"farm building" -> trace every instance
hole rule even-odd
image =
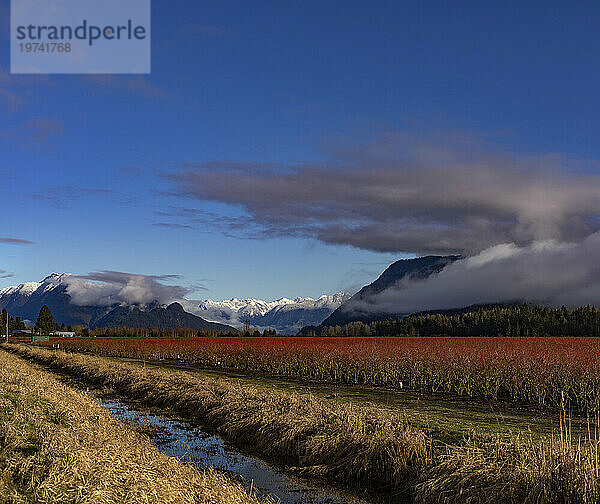
[[[76,336],[76,333],[75,332],[67,331],[55,331],[50,333],[50,336],[57,337],[72,337]]]
[[[13,336],[28,336],[32,334],[32,331],[30,330],[15,330],[11,332],[12,337]]]

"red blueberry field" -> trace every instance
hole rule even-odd
[[[150,361],[173,360],[206,368],[226,369],[343,384],[380,386],[409,389],[425,393],[438,392],[489,399],[504,399],[554,407],[567,407],[580,411],[598,411],[600,403],[600,338],[555,337],[535,338],[443,338],[406,337],[398,338],[207,337],[91,337],[70,339],[58,338],[42,345],[51,346],[60,343],[62,349],[104,356],[137,358]]]

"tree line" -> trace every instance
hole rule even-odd
[[[20,317],[13,318],[13,317],[9,315],[6,309],[3,309],[1,313],[0,326],[0,334],[5,334],[6,329],[7,325],[7,318],[8,320],[9,333],[13,331],[26,329],[26,325],[22,322]]]
[[[571,309],[562,308],[547,308],[525,304],[508,306],[502,305],[481,307],[435,313],[423,313],[368,323],[360,322],[352,322],[343,326],[307,327],[300,334],[306,336],[355,337],[372,336],[376,337],[395,336],[454,336],[459,337],[484,336],[529,337],[556,336],[591,336],[600,337],[600,308],[588,306]],[[92,329],[82,327],[76,332],[83,336],[156,337],[222,337],[226,336],[267,337],[279,336],[275,330],[266,329],[262,332],[255,330],[220,332],[206,329],[196,330],[186,328],[168,329],[154,328],[146,329],[121,326]],[[66,327],[55,322],[51,312],[47,306],[43,306],[40,311],[35,328],[35,332],[48,333],[60,330],[71,330],[71,326]],[[27,328],[19,318],[14,319],[3,309],[0,333],[5,330],[7,316],[9,321],[9,331]]]
[[[75,326],[76,332],[82,336],[102,336],[125,337],[204,337],[227,336],[245,336],[250,337],[273,336],[277,336],[276,330],[265,329],[262,333],[257,330],[248,330],[243,332],[234,330],[225,333],[207,329],[196,330],[187,328],[165,329],[155,327],[153,328],[135,328],[124,326],[90,329],[84,326]],[[57,331],[74,330],[72,326],[59,325],[55,320],[48,306],[44,305],[40,310],[34,330],[38,333],[47,334]],[[11,316],[10,321],[10,331],[21,329],[27,329],[17,316],[18,323],[14,321]],[[7,316],[6,309],[1,315]],[[4,325],[2,327],[7,325],[3,317]]]
[[[482,307],[465,311],[455,311],[443,313],[424,313],[368,323],[353,322],[343,326],[311,327],[302,332],[308,336],[337,336],[348,337],[371,336],[458,336],[462,337],[479,336],[531,337],[554,336],[591,336],[600,337],[600,308],[588,306],[571,309],[562,308],[547,308],[523,304],[511,306]]]
[[[207,329],[196,330],[187,328],[163,329],[155,327],[153,328],[135,328],[124,326],[107,327],[90,330],[85,329],[82,335],[87,336],[110,337],[108,336],[121,337],[237,337],[241,336],[250,337],[256,337],[277,336],[276,330],[265,329],[262,333],[257,330],[253,330],[241,331],[233,330],[225,332]]]

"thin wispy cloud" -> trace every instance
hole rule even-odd
[[[0,279],[2,279],[11,278],[15,276],[14,274],[2,269],[0,269]]]
[[[17,110],[23,103],[23,98],[16,88],[16,81],[7,70],[0,66],[0,104],[6,113],[11,113]]]
[[[4,107],[5,111],[9,112],[13,112],[24,102],[21,96],[15,92],[9,89],[0,86],[0,104]]]
[[[158,227],[170,229],[193,229],[193,227],[189,225],[182,224],[176,223],[158,222],[152,224],[153,226]]]
[[[195,292],[200,292],[198,291],[207,292],[211,290],[203,284],[205,283],[200,283],[203,282],[211,281],[208,279],[201,279],[200,281],[193,283],[189,285],[190,293]]]
[[[112,191],[104,188],[94,188],[80,187],[69,185],[64,186],[56,186],[47,188],[44,192],[30,194],[29,198],[34,200],[47,202],[56,208],[68,208],[72,202],[88,197],[105,196],[112,194]]]
[[[10,244],[23,245],[31,245],[35,243],[33,242],[28,240],[16,238],[8,237],[0,237],[0,243]]]
[[[39,144],[47,142],[52,136],[62,135],[63,131],[63,126],[62,122],[40,117],[36,117],[29,120],[15,130],[13,134],[15,139],[29,143],[35,143]]]
[[[4,129],[0,133],[0,139],[4,139],[29,151],[37,151],[43,153],[53,152],[56,148],[54,140],[63,134],[63,126],[62,122],[42,117],[33,117],[22,124]]]
[[[31,100],[32,94],[37,91],[37,86],[41,84],[47,88],[53,82],[47,74],[32,74],[26,75],[12,74],[4,67],[0,65],[0,109],[6,113],[11,114],[22,108]]]
[[[142,171],[143,170],[139,167],[131,166],[120,166],[119,169],[122,173],[129,174],[127,175],[137,176],[141,175]]]
[[[265,239],[267,230],[258,225],[249,216],[237,216],[225,215],[203,209],[171,206],[167,209],[154,211],[155,215],[162,217],[177,219],[179,223],[157,223],[162,226],[175,228],[181,225],[188,229],[203,229],[203,232],[213,231],[218,232],[226,236],[238,239]]]

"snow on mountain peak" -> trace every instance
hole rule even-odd
[[[315,299],[310,297],[280,298],[273,301],[267,301],[251,298],[242,299],[234,298],[222,301],[206,300],[200,302],[183,298],[178,300],[186,311],[199,316],[209,321],[223,323],[242,328],[248,319],[252,327],[262,330],[267,328],[276,330],[281,333],[293,334],[306,325],[318,325],[351,296],[342,292],[331,295],[322,295]],[[29,282],[0,289],[0,305],[7,306],[14,304],[21,306],[25,299],[34,299],[37,295],[42,297],[55,289],[68,288],[65,293],[72,295],[71,288],[77,284],[78,278],[66,273],[53,273],[39,282]],[[144,306],[143,309],[151,309],[153,303],[122,303],[129,305]],[[84,282],[80,287],[85,291],[89,286]],[[88,306],[96,306],[91,302],[83,305]]]
[[[309,297],[299,297],[292,299],[283,297],[273,301],[266,301],[250,298],[241,300],[236,298],[221,301],[205,300],[199,303],[197,307],[187,305],[187,309],[193,313],[207,320],[233,325],[240,328],[244,326],[246,320],[249,320],[252,326],[260,329],[273,328],[280,332],[287,333],[295,333],[305,325],[317,325],[351,296],[346,293],[340,292],[333,295],[322,295],[316,299]]]
[[[6,287],[0,290],[0,296],[11,295],[17,293],[24,295],[30,295],[38,289],[42,284],[37,282],[29,282],[21,284],[16,286],[12,286]]]
[[[37,291],[44,292],[51,290],[62,284],[65,280],[71,276],[69,273],[53,273],[46,277],[40,282],[27,282],[14,286],[10,286],[0,289],[0,297],[11,296],[15,296],[15,295],[28,297],[32,295]]]
[[[52,273],[43,279],[42,283],[50,283],[56,285],[62,283],[63,281],[71,276],[71,274],[67,273]]]

